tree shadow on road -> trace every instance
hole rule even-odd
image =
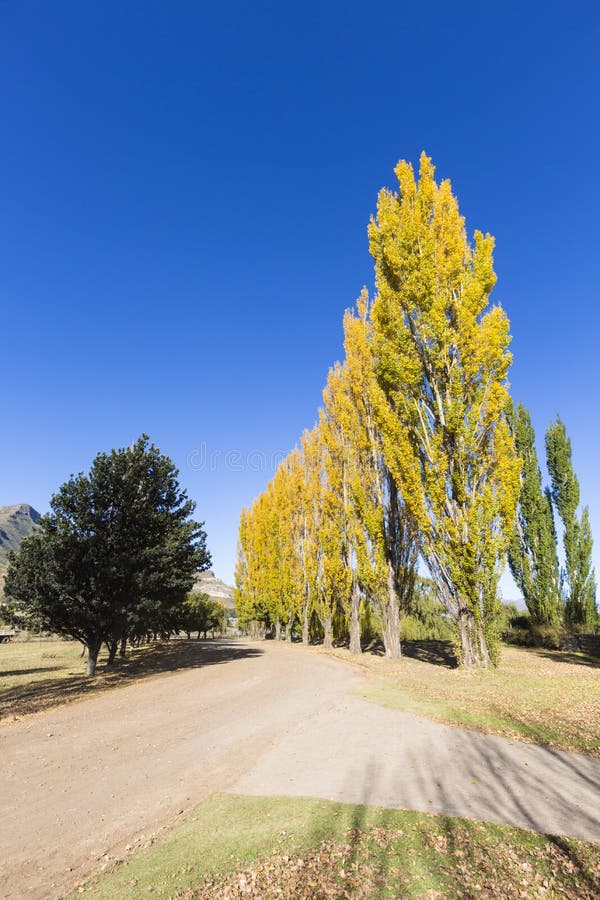
[[[69,673],[63,677],[46,678],[0,690],[0,719],[15,718],[74,701],[97,692],[126,685],[132,681],[158,674],[222,664],[236,660],[258,657],[264,652],[260,649],[241,642],[214,639],[205,641],[176,639],[169,641],[153,643],[147,646],[131,650],[126,659],[117,661],[110,667],[101,661],[95,677],[85,677],[82,663],[82,675]],[[34,674],[38,669],[16,671],[12,674]],[[40,669],[44,672],[55,671],[60,667]]]
[[[463,773],[462,789],[452,778],[442,777],[434,782],[421,754],[414,752],[409,758],[410,777],[420,786],[419,796],[428,797],[430,811],[436,813],[451,810],[458,815],[474,817],[462,819],[443,816],[438,819],[444,826],[446,855],[460,858],[459,874],[484,866],[483,851],[477,836],[490,826],[484,822],[496,823],[499,845],[504,842],[506,849],[499,852],[494,864],[497,878],[508,880],[515,875],[515,887],[519,885],[519,872],[530,881],[528,887],[533,893],[544,884],[543,876],[535,877],[543,870],[548,878],[560,877],[563,887],[568,886],[572,896],[595,898],[600,896],[600,857],[597,844],[580,842],[597,840],[600,829],[597,800],[598,786],[596,761],[582,755],[565,753],[548,747],[530,748],[519,749],[519,757],[512,759],[510,742],[457,730],[454,745],[454,760]],[[550,832],[549,822],[573,834],[579,833],[579,840]],[[507,824],[516,825],[520,830],[509,834]],[[531,764],[534,757],[539,761],[537,766]]]

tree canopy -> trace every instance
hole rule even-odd
[[[51,512],[42,518],[36,531],[23,541],[19,553],[11,557],[4,590],[15,608],[34,625],[81,641],[88,649],[88,674],[94,674],[100,645],[107,643],[113,657],[117,644],[122,638],[151,630],[157,633],[174,629],[183,600],[192,587],[195,574],[211,565],[203,525],[190,519],[195,506],[178,483],[178,472],[170,458],[161,454],[145,434],[130,447],[97,454],[88,473],[70,477],[50,500]]]
[[[487,666],[493,648],[499,605],[497,586],[512,527],[519,490],[520,463],[506,417],[509,399],[507,377],[510,364],[508,318],[500,306],[489,307],[489,299],[496,280],[493,265],[493,238],[476,231],[471,245],[449,181],[436,182],[432,161],[422,153],[418,180],[410,163],[400,162],[396,169],[400,192],[380,191],[377,213],[369,228],[371,250],[375,263],[377,293],[373,306],[374,349],[378,389],[375,406],[387,464],[419,532],[420,551],[446,609],[458,628],[464,665]]]
[[[187,633],[188,637],[195,631],[198,635],[203,634],[206,638],[208,631],[223,633],[227,626],[227,614],[224,604],[218,600],[210,598],[208,594],[197,592],[191,592],[187,596],[182,608],[178,624],[181,630]]]

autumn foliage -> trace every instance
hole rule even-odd
[[[400,620],[413,604],[419,558],[426,566],[445,619],[452,625],[461,662],[468,667],[485,667],[497,658],[500,605],[498,583],[515,530],[515,514],[522,484],[522,460],[517,451],[507,377],[511,363],[509,321],[503,307],[489,303],[496,280],[493,262],[494,238],[477,230],[471,242],[449,181],[436,182],[432,161],[423,153],[418,178],[409,162],[400,162],[396,169],[398,191],[382,190],[369,229],[370,250],[374,260],[376,290],[372,300],[365,289],[343,319],[345,358],[330,369],[316,425],[288,456],[265,491],[241,517],[237,574],[237,605],[242,623],[290,636],[295,622],[299,622],[305,643],[312,633],[330,644],[333,630],[349,640],[352,652],[361,652],[361,622],[374,621],[388,657],[400,656]],[[578,523],[568,534],[584,534]]]

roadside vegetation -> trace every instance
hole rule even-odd
[[[285,898],[289,900],[317,900],[321,898],[427,897],[440,898],[484,896],[494,898],[539,896],[593,898],[600,892],[600,846],[558,837],[550,837],[515,828],[421,813],[294,798],[253,798],[219,794],[207,799],[168,832],[143,839],[145,846],[122,859],[108,861],[109,871],[76,888],[75,897],[82,894],[113,900],[147,897],[207,900],[211,898]]]

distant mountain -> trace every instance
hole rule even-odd
[[[10,550],[18,550],[23,539],[30,534],[40,518],[40,514],[28,504],[18,504],[16,505],[0,507],[0,566],[4,565]]]
[[[234,609],[235,605],[233,597],[233,588],[226,584],[220,579],[215,576],[213,570],[209,570],[197,574],[193,590],[199,592],[208,594],[210,598],[219,600],[224,604],[226,608]]]

